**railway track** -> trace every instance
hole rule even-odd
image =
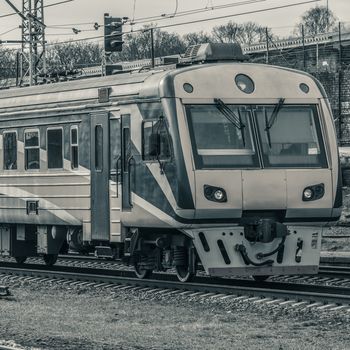
[[[278,282],[289,281],[305,283],[311,282],[314,284],[317,282],[327,282],[327,284],[335,283],[335,285],[348,284],[350,288],[350,267],[342,266],[338,266],[335,260],[328,261],[328,259],[326,264],[320,266],[318,275],[303,275],[281,276],[272,276],[270,280]],[[66,267],[83,268],[107,270],[119,271],[129,271],[133,276],[133,268],[124,264],[117,260],[106,260],[98,259],[93,256],[67,255],[60,255],[55,266]],[[41,258],[29,258],[24,266],[30,264],[42,266],[44,263]],[[0,258],[0,264],[13,263],[13,259],[9,258]],[[199,269],[198,275],[204,278],[211,278]],[[249,277],[238,277],[235,279],[249,279]],[[171,274],[171,270],[166,273]]]
[[[13,263],[2,263],[0,270],[0,278],[5,279],[47,281],[60,283],[64,282],[85,285],[95,285],[106,288],[128,288],[153,291],[155,293],[179,293],[198,294],[221,298],[244,298],[257,302],[269,302],[280,305],[294,305],[306,307],[317,307],[327,309],[350,309],[350,288],[344,287],[324,286],[271,281],[267,282],[256,282],[251,280],[231,279],[216,279],[204,277],[198,277],[191,283],[184,284],[177,281],[175,276],[167,274],[153,274],[151,279],[141,280],[133,277],[133,271],[112,270],[85,268],[77,268],[66,266],[60,266],[48,267],[43,265],[31,264],[20,266]]]
[[[324,265],[319,267],[319,275],[324,276],[328,276],[340,278],[345,278],[350,279],[350,267],[345,266],[331,265]]]

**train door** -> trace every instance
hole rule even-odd
[[[131,132],[130,115],[122,115],[122,126],[121,130],[122,142],[122,155],[121,160],[122,182],[122,211],[131,211],[132,206],[131,199],[131,169],[133,160],[132,153]]]
[[[110,211],[110,242],[120,242],[121,236],[121,223],[120,219],[121,205],[121,190],[122,192],[121,182],[121,119],[119,115],[112,112],[111,111],[109,121],[109,129],[110,133],[109,137],[110,147],[110,184],[109,189]]]
[[[110,231],[109,230],[109,112],[101,112],[97,113],[91,114],[91,234],[92,240],[105,241],[109,240]]]

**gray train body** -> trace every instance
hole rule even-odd
[[[0,91],[0,254],[22,257],[40,254],[48,259],[58,254],[65,240],[86,247],[97,247],[98,252],[116,252],[128,262],[135,265],[138,276],[143,278],[151,271],[175,267],[180,279],[186,280],[194,274],[199,261],[209,275],[257,275],[315,273],[318,268],[322,229],[324,225],[339,218],[341,210],[341,189],[335,128],[328,101],[321,86],[314,78],[301,72],[265,65],[230,61],[203,63],[179,67],[169,67],[34,87]]]

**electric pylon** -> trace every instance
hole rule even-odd
[[[45,35],[44,12],[44,7],[43,0],[23,0],[22,15],[22,47],[19,71],[20,74],[19,85],[33,85],[37,84],[39,75],[46,72],[45,53]]]

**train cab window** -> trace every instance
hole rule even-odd
[[[150,121],[146,121],[143,123],[142,138],[142,148],[143,160],[148,161],[153,161],[157,160],[164,161],[171,159],[171,155],[170,136],[164,119]],[[153,142],[157,139],[159,140],[159,144],[154,146]]]
[[[70,132],[70,137],[71,157],[71,165],[72,169],[77,169],[79,166],[79,155],[78,132],[78,127],[76,126],[72,126]]]
[[[260,137],[262,145],[264,167],[327,167],[327,164],[320,125],[317,110],[313,105],[280,105],[256,106],[255,113],[257,118]]]
[[[26,130],[24,134],[24,138],[25,160],[25,169],[28,170],[36,169],[40,169],[40,140],[39,131],[37,130]]]
[[[17,133],[15,132],[5,132],[3,135],[3,148],[4,152],[3,156],[4,156],[3,160],[4,170],[16,170],[17,168]]]
[[[226,105],[221,100],[219,104],[186,105],[186,111],[193,150],[196,166],[196,168],[246,168],[259,167],[259,161],[252,135],[251,114],[250,110],[244,106],[236,105]]]
[[[103,167],[103,129],[101,125],[96,125],[95,128],[95,169],[98,171],[102,171]]]
[[[47,132],[47,154],[48,168],[51,169],[62,169],[63,167],[63,132],[62,128],[58,128],[60,129],[48,129]]]

